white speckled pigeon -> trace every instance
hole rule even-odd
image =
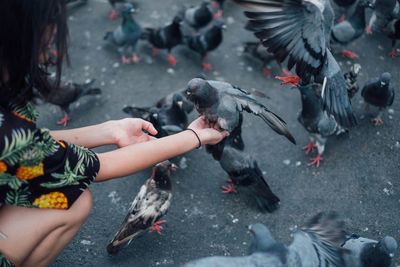
[[[345,253],[344,258],[346,263],[346,267],[390,267],[398,247],[396,240],[392,236],[387,236],[383,238],[379,241],[373,240],[366,238],[361,237],[358,235],[354,234],[349,236],[342,246],[342,247],[346,249],[351,253]]]
[[[153,172],[151,176],[141,188],[138,194],[135,198],[130,207],[128,213],[119,229],[110,243],[107,247],[107,252],[110,254],[115,254],[124,246],[129,245],[131,241],[137,238],[148,230],[157,232],[160,234],[162,229],[161,225],[165,223],[165,220],[160,220],[167,212],[170,206],[172,197],[172,185],[170,179],[171,171],[175,170],[176,166],[167,160],[158,164],[153,168]]]
[[[213,124],[217,123],[221,128],[231,132],[238,126],[241,112],[246,111],[260,117],[266,123],[276,132],[281,135],[283,135],[295,144],[295,140],[286,127],[286,123],[278,116],[258,101],[248,92],[232,85],[226,82],[215,81],[211,80],[206,80],[199,78],[194,78],[188,82],[186,93],[186,97],[195,104],[197,111],[201,114],[205,116],[206,120]]]
[[[249,228],[254,237],[253,242],[250,248],[250,255],[241,257],[226,257],[220,256],[208,257],[190,262],[183,266],[185,267],[277,267],[345,267],[343,257],[344,249],[340,248],[340,244],[344,241],[345,237],[343,229],[343,223],[339,221],[334,213],[321,213],[312,218],[307,225],[293,234],[293,241],[291,245],[287,246],[280,242],[275,240],[266,226],[259,224],[251,225]]]
[[[278,77],[283,81],[297,85],[300,76],[302,85],[312,82],[322,84],[327,77],[327,83],[325,90],[321,92],[323,101],[323,108],[330,114],[344,127],[354,126],[357,122],[347,95],[346,84],[341,69],[329,49],[330,38],[334,15],[329,0],[234,0],[246,6],[253,8],[253,11],[246,11],[245,14],[249,19],[247,28],[252,29],[268,51],[274,53],[280,63],[288,58],[288,70],[294,68],[298,76]]]

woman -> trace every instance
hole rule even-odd
[[[219,131],[208,126],[203,118],[199,118],[190,124],[187,131],[159,139],[149,136],[157,133],[153,125],[140,119],[125,119],[77,129],[58,131],[37,128],[35,123],[37,115],[30,102],[34,88],[44,95],[49,92],[54,84],[47,81],[47,66],[55,65],[57,85],[59,83],[63,58],[67,58],[67,30],[64,0],[1,0],[0,5],[0,204],[0,266],[48,266],[73,238],[89,215],[92,205],[92,196],[87,186],[93,181],[100,182],[132,174],[167,159],[190,151],[202,144],[216,144],[229,134],[224,131]],[[89,149],[108,144],[116,144],[119,148],[110,152],[96,154]],[[50,64],[48,57],[49,51],[53,44],[59,53],[57,61]]]

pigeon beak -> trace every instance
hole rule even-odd
[[[175,164],[172,163],[170,167],[171,171],[176,171],[179,167]]]
[[[381,86],[385,86],[386,84],[386,83],[381,81]]]
[[[182,109],[183,105],[183,101],[177,101],[177,104],[180,109]]]
[[[222,29],[225,30],[227,29],[227,27],[224,23],[224,25],[222,25]]]
[[[191,95],[191,92],[190,91],[186,91],[186,95],[189,96]]]

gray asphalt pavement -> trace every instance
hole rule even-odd
[[[177,171],[173,176],[174,196],[171,208],[165,218],[168,222],[161,236],[149,234],[135,241],[116,256],[108,256],[105,248],[122,221],[131,202],[142,184],[149,175],[148,170],[129,177],[91,186],[94,197],[94,207],[90,217],[77,236],[52,266],[177,266],[190,260],[211,255],[244,255],[248,251],[250,236],[247,232],[247,225],[258,222],[265,223],[279,241],[290,242],[290,228],[301,225],[314,214],[323,210],[337,210],[345,220],[348,230],[370,238],[379,238],[390,234],[400,241],[400,149],[399,96],[394,102],[389,114],[385,114],[385,124],[381,127],[375,127],[369,123],[370,116],[364,112],[360,94],[353,101],[354,109],[359,119],[359,125],[347,134],[329,139],[321,168],[307,167],[308,158],[301,149],[308,141],[307,134],[297,121],[297,113],[300,108],[299,92],[280,85],[278,81],[262,76],[260,63],[242,56],[240,52],[242,41],[254,40],[253,36],[242,28],[245,20],[240,8],[232,3],[227,3],[225,13],[227,25],[223,45],[209,55],[210,62],[214,64],[214,70],[208,74],[210,79],[223,79],[246,89],[256,88],[267,94],[271,98],[265,102],[286,120],[298,143],[294,146],[268,128],[260,119],[245,115],[244,124],[244,139],[249,151],[257,158],[272,189],[281,199],[281,207],[273,214],[262,214],[247,205],[240,194],[225,195],[219,190],[227,176],[203,149],[185,155],[189,167]],[[81,82],[94,77],[104,93],[100,98],[85,98],[72,107],[70,128],[126,117],[121,110],[125,105],[147,106],[172,91],[184,87],[189,80],[201,72],[199,57],[184,47],[174,50],[179,64],[173,69],[167,65],[165,53],[153,60],[149,45],[141,43],[138,50],[143,60],[139,65],[120,65],[118,53],[104,46],[103,37],[105,31],[114,29],[119,22],[111,22],[107,19],[110,9],[106,1],[90,0],[88,5],[70,12],[69,18],[71,41],[71,67],[66,70],[65,79]],[[359,63],[363,66],[360,84],[386,71],[391,72],[396,85],[396,93],[400,96],[400,58],[392,59],[387,57],[391,42],[382,35],[363,36],[350,47],[360,54]],[[163,25],[169,21],[183,3],[193,3],[201,1],[148,0],[139,2],[140,6],[135,18],[144,26],[154,26]],[[57,129],[55,122],[61,115],[55,106],[45,105],[40,108],[41,113],[40,126]],[[341,60],[344,71],[350,68],[350,61]],[[272,62],[273,75],[279,74],[279,67]],[[400,257],[396,256],[396,266],[400,266]],[[107,147],[96,151],[104,151],[113,148]]]

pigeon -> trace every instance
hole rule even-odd
[[[241,257],[226,257],[220,256],[208,257],[196,260],[183,265],[185,267],[251,267],[263,266],[274,267],[315,267],[319,266],[324,267],[330,266],[341,267],[345,267],[343,257],[344,249],[339,246],[345,239],[342,221],[338,220],[336,213],[319,213],[314,217],[303,228],[296,230],[293,235],[293,241],[289,247],[274,239],[268,228],[262,224],[255,224],[250,226],[249,229],[253,236],[253,240],[250,249],[250,255]]]
[[[184,38],[186,45],[192,50],[200,54],[202,60],[202,64],[203,70],[208,71],[212,71],[212,64],[208,63],[207,56],[208,52],[215,50],[222,43],[223,37],[223,31],[226,27],[222,20],[216,20],[211,26],[197,33],[193,36],[187,34]]]
[[[396,240],[392,236],[387,236],[383,238],[379,241],[368,239],[355,234],[351,234],[347,239],[342,246],[344,248],[351,252],[350,253],[346,253],[344,257],[347,267],[388,267],[392,266],[392,262],[398,247]]]
[[[223,187],[224,193],[232,193],[237,192],[234,186],[237,186],[249,197],[253,199],[255,204],[258,206],[259,210],[263,212],[265,211],[272,212],[279,207],[280,199],[273,193],[265,179],[262,172],[259,167],[257,161],[250,155],[227,144],[223,149],[219,162],[224,171],[228,173],[230,180],[230,185]]]
[[[171,53],[171,49],[178,45],[183,44],[183,39],[180,27],[180,24],[182,20],[179,16],[175,16],[172,23],[164,27],[159,28],[155,29],[151,28],[145,28],[144,31],[143,38],[147,40],[153,47],[153,56],[157,55],[159,49],[167,49],[168,53],[168,62],[171,66],[175,66],[177,64],[177,60],[175,58]]]
[[[245,42],[244,45],[244,54],[248,55],[259,60],[263,63],[263,67],[262,72],[264,76],[269,76],[271,75],[271,71],[269,67],[268,66],[271,61],[275,61],[276,60],[275,56],[271,53],[268,52],[260,42]]]
[[[385,71],[380,77],[370,81],[362,88],[361,94],[364,99],[367,109],[371,105],[379,108],[379,112],[377,116],[371,120],[376,126],[381,125],[384,123],[382,118],[382,114],[385,109],[393,104],[395,93],[393,86],[390,84],[391,78],[391,74]]]
[[[108,0],[112,8],[112,10],[109,16],[110,19],[113,20],[117,18],[118,18],[118,14],[121,9],[123,9],[124,5],[128,3],[136,10],[138,5],[136,4],[138,3],[130,1],[124,0]]]
[[[93,87],[95,80],[93,79],[83,84],[75,83],[66,83],[53,89],[49,93],[45,95],[36,93],[36,97],[45,101],[51,104],[59,106],[64,115],[63,118],[56,123],[60,125],[66,126],[70,120],[69,114],[69,108],[71,104],[79,100],[81,97],[91,95],[99,95],[102,93],[101,89]],[[54,83],[54,81],[49,81]]]
[[[396,18],[400,18],[400,3],[396,0],[375,0],[374,6],[374,10],[370,18],[366,31],[368,34],[372,34],[373,31],[379,32],[383,32],[391,20]]]
[[[115,254],[124,246],[129,245],[131,241],[139,237],[147,231],[161,233],[162,225],[167,221],[163,220],[160,220],[167,212],[170,206],[172,198],[172,185],[170,179],[171,172],[177,169],[175,165],[168,161],[164,161],[156,165],[153,169],[151,177],[142,186],[138,194],[135,198],[130,207],[128,213],[119,229],[112,240],[107,247],[107,252],[110,254]]]
[[[162,105],[158,103],[154,106],[150,107],[136,107],[128,106],[123,109],[124,112],[131,115],[133,117],[139,117],[152,123],[158,132],[156,136],[158,138],[164,137],[178,132],[182,131],[187,128],[188,124],[187,110],[184,105],[186,101],[182,94],[174,93],[172,98],[172,102],[168,105],[165,103]]]
[[[400,40],[400,19],[395,19],[391,21],[388,26],[388,31],[387,35],[392,41],[392,47],[390,52],[389,55],[392,58],[396,58],[398,55],[396,44],[397,44],[397,40]]]
[[[122,24],[116,28],[113,32],[107,32],[104,37],[104,40],[118,48],[118,50],[122,56],[122,64],[130,64],[132,60],[135,63],[139,63],[140,59],[135,51],[137,43],[142,36],[143,30],[141,26],[133,19],[132,14],[134,11],[132,4],[124,4],[121,15],[122,17]]]
[[[358,0],[358,3],[356,7],[355,11],[348,19],[341,22],[335,25],[332,29],[331,35],[331,39],[334,44],[347,45],[362,36],[363,33],[366,26],[366,18],[365,9],[368,7],[372,7],[371,3],[367,0]],[[350,50],[345,49],[341,51],[341,55],[351,59],[355,59],[359,56],[354,52]]]
[[[188,82],[186,93],[186,97],[195,104],[197,111],[204,116],[207,121],[212,124],[218,123],[219,127],[231,133],[239,124],[240,113],[244,111],[243,110],[258,116],[277,133],[283,135],[295,144],[295,140],[286,127],[286,123],[277,115],[271,111],[264,105],[259,102],[248,92],[238,87],[236,87],[226,82],[206,80],[199,78],[194,78]]]
[[[335,17],[334,21],[338,23],[339,23],[345,20],[349,15],[353,14],[359,1],[360,0],[330,0],[331,2],[332,7],[334,11]]]
[[[183,20],[185,24],[189,26],[197,32],[200,29],[206,26],[213,20],[214,16],[213,9],[211,3],[208,1],[204,1],[198,6],[193,6],[188,8],[184,8],[179,12],[178,16],[179,16],[184,19]]]
[[[321,84],[327,79],[325,90],[321,92],[323,101],[323,108],[337,120],[342,126],[349,127],[356,125],[357,121],[348,98],[345,81],[340,67],[329,49],[331,31],[333,24],[333,11],[329,0],[234,0],[240,4],[254,8],[254,11],[246,11],[245,14],[249,19],[247,27],[255,32],[255,36],[260,39],[264,46],[277,57],[278,61],[282,62],[288,58],[288,70],[294,68],[298,76],[278,77],[283,81],[289,82],[297,85],[300,81],[302,85],[314,82]]]
[[[361,65],[357,63],[351,67],[350,71],[344,74],[344,76],[346,83],[349,99],[352,99],[354,96],[359,90],[359,86],[357,82],[357,79],[359,74],[361,70]]]
[[[322,160],[326,142],[329,137],[334,135],[338,135],[346,131],[340,126],[332,115],[328,115],[327,112],[322,109],[321,99],[317,92],[319,85],[315,84],[302,86],[297,86],[301,93],[302,109],[298,116],[298,121],[309,133],[310,143],[303,148],[306,154],[312,153],[316,147],[318,152],[316,157],[310,159],[309,166],[314,166],[319,167]]]
[[[177,101],[177,100],[182,101],[181,108],[187,113],[185,114],[189,114],[193,111],[194,107],[193,103],[192,103],[186,99],[185,94],[185,89],[181,89],[173,92],[162,98],[156,102],[155,106],[158,108],[166,108],[170,107],[173,103]]]

